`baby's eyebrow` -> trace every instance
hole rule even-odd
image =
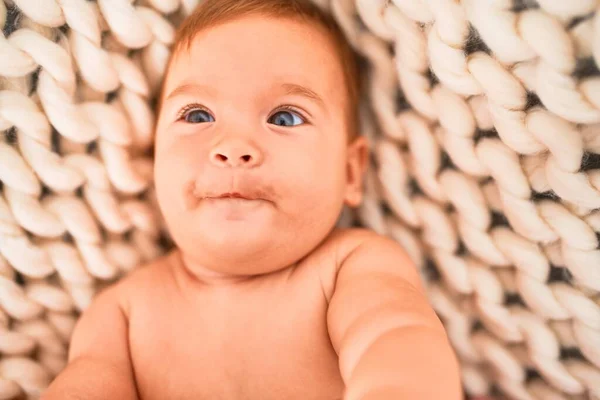
[[[200,93],[204,92],[210,95],[214,95],[214,90],[209,86],[204,85],[196,83],[189,83],[189,82],[180,85],[170,92],[166,99],[172,98],[182,94],[195,93]]]
[[[280,86],[285,90],[286,95],[297,95],[310,98],[314,100],[319,103],[321,107],[325,108],[325,103],[321,97],[315,92],[303,86],[297,84],[291,83],[284,83]]]

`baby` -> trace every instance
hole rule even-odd
[[[183,400],[188,399],[322,400],[461,399],[462,395],[457,362],[442,325],[429,304],[414,266],[397,242],[363,229],[336,229],[336,222],[344,204],[355,208],[361,201],[362,179],[368,160],[367,142],[357,132],[358,71],[350,49],[336,23],[308,0],[207,0],[181,25],[161,94],[156,131],[155,179],[158,201],[177,249],[150,265],[142,267],[100,293],[76,324],[69,353],[69,363],[44,394],[43,399]]]

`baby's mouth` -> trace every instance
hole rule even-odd
[[[271,186],[258,179],[250,177],[228,181],[227,177],[217,180],[213,178],[199,182],[197,181],[190,181],[186,186],[184,190],[184,196],[186,204],[186,208],[190,210],[194,209],[204,202],[222,207],[242,207],[245,209],[260,205],[270,205],[276,207],[275,196],[274,192]]]
[[[202,200],[211,211],[216,213],[227,220],[236,220],[240,221],[244,220],[252,213],[262,208],[267,204],[264,200],[257,198],[249,198],[249,196],[238,193],[226,193],[218,196],[206,197]]]
[[[251,200],[261,200],[256,197],[248,195],[246,195],[236,192],[228,192],[215,196],[208,196],[205,198],[210,199],[232,199]]]

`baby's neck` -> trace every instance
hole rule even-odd
[[[265,276],[264,274],[234,274],[216,271],[203,265],[187,255],[179,249],[175,249],[169,256],[169,265],[178,276],[180,278],[195,285],[208,286],[239,286],[261,278]],[[279,273],[286,272],[290,267],[276,271],[275,273]]]

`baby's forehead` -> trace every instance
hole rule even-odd
[[[321,97],[325,97],[345,88],[341,63],[326,35],[307,37],[305,24],[270,17],[246,18],[237,19],[199,33],[186,45],[175,46],[174,51],[166,72],[167,90],[179,85],[194,82],[219,82],[223,84],[237,82],[240,90],[251,86],[279,90],[282,85],[292,93],[303,92],[295,84],[314,92],[321,91]],[[245,41],[239,39],[242,34],[251,35],[253,40]]]

